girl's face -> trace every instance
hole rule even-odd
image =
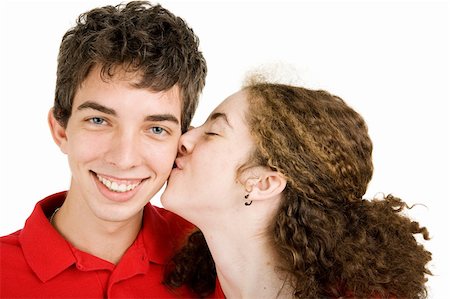
[[[245,120],[245,115],[248,109],[248,105],[245,92],[239,91],[226,99],[214,110],[203,125],[189,131],[181,136],[176,163],[176,167],[172,171],[165,191],[162,195],[161,201],[165,208],[178,214],[199,226],[209,218],[214,219],[227,213],[232,213],[244,206],[245,187],[237,178],[237,169],[247,161],[254,148],[254,143]]]

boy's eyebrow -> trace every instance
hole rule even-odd
[[[77,107],[77,110],[89,109],[93,109],[109,115],[117,116],[117,114],[115,110],[107,107],[95,102],[91,101],[87,101]],[[165,121],[169,121],[174,123],[177,125],[181,122],[174,115],[170,114],[157,114],[153,115],[150,115],[146,116],[144,120],[147,121],[154,121],[158,122]]]
[[[116,111],[110,108],[104,106],[98,103],[91,101],[87,101],[85,102],[79,106],[78,106],[77,110],[90,109],[92,109],[97,110],[106,114],[112,115],[115,116],[117,115]]]
[[[218,112],[216,112],[212,114],[209,118],[210,121],[213,121],[220,118],[224,120],[229,127],[233,128],[228,120],[227,115],[224,113]]]
[[[169,121],[175,123],[177,126],[180,122],[179,121],[174,115],[170,114],[157,114],[153,115],[149,115],[145,117],[145,121],[154,121],[158,122],[163,121]]]

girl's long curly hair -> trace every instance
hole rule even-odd
[[[360,115],[351,108],[341,99],[325,91],[307,89],[288,85],[268,83],[250,83],[245,89],[249,106],[247,121],[256,146],[253,156],[244,167],[256,165],[267,166],[282,173],[288,180],[278,212],[271,222],[267,234],[278,254],[278,270],[289,274],[289,282],[294,290],[293,298],[356,297],[366,298],[375,297],[424,298],[427,294],[425,286],[427,274],[431,274],[426,265],[431,259],[431,255],[415,238],[415,234],[421,234],[425,240],[429,239],[427,229],[403,215],[402,210],[408,205],[400,199],[392,195],[370,201],[362,199],[373,173],[372,158],[372,145],[365,122]],[[165,282],[170,288],[187,284],[202,297],[214,291],[216,274],[213,262],[203,235],[198,230],[173,259],[168,269]]]

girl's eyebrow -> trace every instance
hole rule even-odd
[[[210,121],[213,121],[219,119],[223,119],[229,127],[233,128],[228,120],[227,115],[224,113],[218,112],[214,112],[209,118]]]

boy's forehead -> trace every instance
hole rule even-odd
[[[133,85],[137,86],[142,81],[143,76],[141,71],[136,71],[128,69],[123,65],[119,65],[107,67],[108,66],[98,64],[94,64],[87,75],[81,83],[81,87],[85,82],[93,79],[98,80],[99,79],[106,83],[110,83],[116,81],[126,81]]]
[[[135,71],[128,69],[123,65],[119,65],[106,68],[99,64],[95,64],[91,69],[85,79],[81,83],[76,92],[75,95],[88,84],[96,82],[100,82],[107,84],[125,83],[131,88],[141,89],[145,89],[153,93],[160,93],[162,98],[166,98],[179,99],[181,106],[182,100],[182,94],[180,86],[176,84],[169,88],[165,90],[155,90],[150,87],[142,86],[143,75],[141,71]]]

